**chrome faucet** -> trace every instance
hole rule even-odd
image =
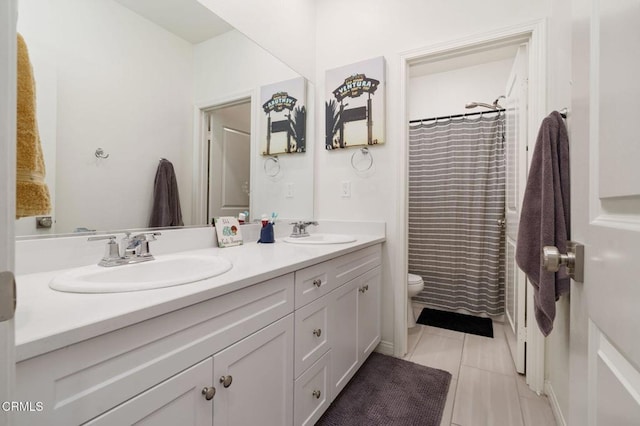
[[[296,222],[292,222],[293,228],[290,237],[293,238],[308,237],[309,235],[307,230],[307,226],[312,225],[317,226],[319,222],[315,221],[298,221]]]
[[[119,245],[116,242],[116,235],[110,235],[89,237],[87,241],[108,240],[104,255],[98,264],[100,266],[109,267],[137,263],[155,259],[149,250],[149,241],[153,241],[162,233],[156,232],[141,233],[131,237],[129,232],[126,232]]]

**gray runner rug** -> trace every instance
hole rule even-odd
[[[373,352],[368,359],[326,411],[316,424],[324,426],[381,425],[405,425],[436,426],[440,424],[452,375],[445,371],[424,366]]]

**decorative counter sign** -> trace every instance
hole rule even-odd
[[[371,145],[384,143],[384,112],[385,108],[384,77],[385,67],[384,56],[326,71],[325,86],[327,90],[325,108],[326,117],[325,142],[325,149],[345,148],[352,146]]]
[[[219,247],[228,247],[242,245],[243,241],[238,220],[234,217],[220,217],[215,220],[215,229]]]
[[[260,134],[262,155],[270,155],[282,153],[301,153],[306,151],[306,87],[304,78],[300,77],[295,79],[285,81],[261,87],[261,100],[264,113],[261,117]]]

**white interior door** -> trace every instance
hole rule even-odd
[[[249,210],[250,188],[250,157],[251,139],[250,135],[251,115],[251,103],[249,99],[240,103],[214,109],[209,114],[209,141],[208,216],[209,224],[212,217],[229,216],[236,216],[241,212]]]
[[[571,292],[571,424],[598,425],[640,425],[640,335],[638,328],[640,297],[640,209],[640,122],[637,117],[640,110],[640,58],[634,53],[640,43],[640,0],[573,0],[572,106],[569,118],[571,145],[572,191],[572,239],[585,244],[585,278],[583,284],[574,283]]]
[[[525,373],[525,348],[526,332],[525,328],[526,276],[517,266],[515,260],[515,252],[520,213],[526,182],[527,168],[527,45],[520,45],[508,81],[505,93],[506,124],[505,135],[506,158],[505,245],[506,274],[505,279],[505,314],[506,322],[505,333],[516,369],[520,373]]]
[[[16,40],[17,6],[16,0],[0,1],[0,65],[0,97],[0,135],[0,272],[13,270],[14,264],[15,186],[16,90]],[[15,366],[14,323],[13,319],[0,320],[0,402],[11,401],[15,384]],[[0,408],[0,425],[11,425],[10,412]],[[0,317],[8,317],[6,293],[0,293],[4,296],[0,303]]]

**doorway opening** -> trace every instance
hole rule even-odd
[[[507,125],[505,131],[506,145],[512,145],[505,157],[507,183],[506,187],[505,234],[512,237],[503,246],[506,260],[503,265],[505,274],[504,325],[517,370],[524,373],[526,365],[527,382],[532,390],[542,392],[544,385],[544,340],[534,332],[535,327],[526,328],[527,310],[533,303],[531,292],[526,293],[526,283],[515,263],[508,261],[513,257],[514,237],[517,233],[517,213],[526,180],[527,160],[527,141],[535,141],[535,129],[525,124],[538,122],[546,115],[545,34],[543,21],[410,52],[402,56],[401,60],[404,131],[403,158],[402,170],[405,182],[409,181],[409,121],[466,113],[465,104],[472,101],[489,104],[502,95],[508,95],[504,102]],[[402,347],[396,354],[407,353],[409,337],[406,326],[407,310],[413,308],[407,302],[407,285],[396,293],[396,331],[405,335],[394,342]],[[409,266],[409,191],[407,187],[402,195],[404,239],[404,268],[402,282],[406,282]]]

